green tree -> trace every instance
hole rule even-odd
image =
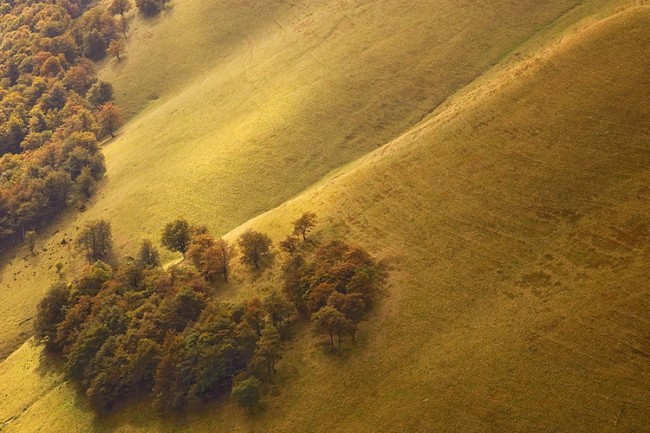
[[[263,307],[267,314],[268,319],[273,326],[282,334],[294,318],[296,313],[296,309],[293,304],[280,294],[274,291],[265,297],[263,301]]]
[[[351,326],[350,320],[345,317],[345,315],[331,306],[325,306],[312,315],[312,320],[318,332],[325,333],[329,336],[331,349],[335,351],[334,340],[334,335],[338,335],[338,349],[340,353],[341,342],[343,333]]]
[[[344,314],[346,318],[350,320],[350,325],[349,330],[351,333],[352,341],[355,341],[357,325],[362,319],[366,308],[366,304],[361,293],[349,293],[345,294],[335,291],[330,296],[328,300],[328,304]]]
[[[161,238],[161,242],[164,247],[171,251],[181,252],[185,256],[190,243],[190,225],[185,219],[178,219],[167,224],[163,230]]]
[[[113,88],[111,84],[107,82],[102,81],[98,81],[92,85],[88,92],[87,96],[87,100],[92,104],[97,107],[98,107],[108,102],[112,99],[113,95]]]
[[[260,269],[260,266],[263,265],[270,256],[270,249],[272,245],[272,241],[269,236],[263,233],[248,229],[238,238],[238,243],[242,252],[241,263],[254,267],[256,269]]]
[[[235,255],[235,248],[227,241],[223,239],[216,239],[206,233],[194,236],[188,249],[187,256],[208,281],[213,281],[220,274],[227,283],[229,272],[229,263]]]
[[[98,322],[89,322],[81,331],[70,348],[66,355],[65,369],[67,374],[74,379],[79,380],[87,379],[87,371],[91,364],[95,356],[109,336],[109,332],[105,325]]]
[[[60,282],[53,285],[39,304],[34,325],[36,340],[45,344],[46,348],[51,350],[60,348],[56,339],[58,325],[65,319],[66,309],[69,304],[69,290],[66,284]]]
[[[112,239],[110,223],[102,219],[87,222],[77,239],[77,246],[84,254],[89,263],[97,261],[107,261],[110,257],[112,250]]]
[[[265,326],[257,343],[252,362],[253,365],[264,365],[266,368],[267,376],[270,380],[275,374],[275,367],[276,363],[280,358],[280,352],[281,348],[280,341],[280,335],[277,329],[271,325]]]
[[[261,395],[260,387],[261,385],[260,381],[255,376],[250,377],[236,382],[233,386],[231,393],[241,407],[245,407],[251,409],[257,405],[260,399]]]
[[[317,220],[316,214],[312,212],[305,212],[300,218],[293,222],[294,226],[293,235],[301,235],[304,242],[306,239],[306,234],[311,231],[312,231],[316,224]]]
[[[160,266],[160,258],[159,253],[157,249],[150,240],[144,239],[141,243],[140,247],[136,261],[139,266],[146,268],[154,268]]]

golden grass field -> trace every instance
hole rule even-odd
[[[362,327],[359,343],[340,358],[329,356],[318,339],[300,334],[286,351],[277,385],[265,397],[262,409],[252,416],[229,402],[214,403],[178,417],[156,417],[144,402],[135,402],[102,419],[97,419],[55,368],[42,361],[40,350],[29,340],[0,364],[0,432],[109,432],[182,431],[501,432],[650,432],[650,249],[650,55],[650,7],[643,2],[568,2],[420,2],[409,8],[398,1],[281,3],[271,6],[175,0],[174,7],[154,22],[134,21],[127,61],[106,63],[102,75],[115,84],[119,100],[135,116],[105,149],[109,175],[86,213],[64,217],[34,259],[21,250],[2,271],[0,341],[7,352],[27,337],[36,302],[55,276],[51,263],[69,254],[59,243],[88,218],[111,218],[119,254],[132,254],[139,237],[155,237],[164,223],[180,214],[233,237],[249,225],[283,238],[296,216],[307,210],[319,213],[321,239],[342,235],[366,247],[390,266],[389,284],[371,319]],[[257,282],[236,269],[237,276],[222,296],[243,296],[275,279],[276,269]]]

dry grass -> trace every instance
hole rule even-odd
[[[311,187],[306,192],[236,229],[231,236],[251,225],[279,237],[288,230],[289,222],[306,209],[321,215],[321,238],[342,234],[368,248],[392,266],[390,284],[376,313],[361,331],[359,346],[348,357],[329,357],[318,340],[299,337],[281,364],[280,394],[265,398],[265,408],[252,417],[230,404],[206,406],[205,410],[174,419],[158,418],[141,402],[99,422],[76,400],[67,385],[43,385],[44,396],[6,426],[6,431],[76,431],[115,432],[162,431],[346,431],[364,432],[495,431],[650,432],[650,354],[648,270],[650,259],[650,147],[650,83],[646,77],[650,66],[650,7],[636,7],[555,40],[552,46],[492,72],[450,100],[416,128]],[[0,378],[21,374],[21,380],[41,383],[34,366],[38,352],[26,345],[0,366]],[[112,177],[92,212],[129,213],[116,194],[129,195],[127,179]],[[137,176],[136,170],[127,171],[130,154],[122,155],[117,141],[107,148],[109,167]],[[121,140],[145,127],[144,117],[165,112],[172,99],[131,122]],[[140,234],[126,222],[118,232],[126,249],[125,233]],[[138,225],[157,221],[139,207]],[[9,382],[0,381],[0,396],[15,390]],[[212,217],[211,227],[222,230],[229,225]],[[38,386],[22,400],[31,402]],[[25,359],[24,368],[17,367],[15,359]]]
[[[108,61],[100,75],[113,82],[119,103],[138,114],[105,149],[109,175],[85,214],[69,217],[43,235],[38,256],[24,261],[25,251],[20,251],[0,272],[0,357],[5,356],[29,335],[36,303],[56,277],[54,270],[55,261],[68,262],[68,252],[60,244],[64,238],[71,240],[86,220],[105,217],[112,221],[118,255],[133,254],[142,236],[157,240],[163,224],[180,215],[208,225],[215,233],[225,233],[253,217],[283,203],[339,167],[379,147],[397,137],[514,48],[569,10],[575,16],[577,0],[532,1],[512,2],[500,0],[489,3],[446,1],[405,3],[395,0],[381,2],[353,1],[268,2],[179,0],[159,18],[145,22],[131,16],[132,30],[128,45],[128,59],[122,62]],[[74,258],[68,268],[76,267]]]

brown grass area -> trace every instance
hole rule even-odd
[[[136,115],[105,148],[108,176],[85,213],[61,219],[61,223],[42,234],[37,257],[23,260],[28,254],[21,249],[0,272],[0,356],[10,354],[29,334],[36,304],[56,277],[54,266],[57,260],[68,264],[68,253],[61,240],[75,238],[78,228],[90,219],[107,218],[112,222],[118,256],[132,255],[143,236],[157,240],[163,224],[181,215],[197,223],[205,223],[217,234],[224,233],[297,195],[330,172],[387,143],[410,128],[451,95],[484,72],[514,48],[580,2],[571,0],[509,2],[504,0],[481,3],[467,1],[417,2],[406,5],[402,1],[278,2],[178,0],[158,18],[146,21],[132,16],[126,61],[108,60],[99,74],[114,83],[117,102]],[[73,269],[79,262],[73,257],[67,270]]]

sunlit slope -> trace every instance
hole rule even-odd
[[[178,26],[157,32],[143,46],[144,53],[134,52],[114,80],[117,94],[139,95],[146,85],[131,89],[136,75],[145,77],[156,74],[178,81],[192,79],[183,89],[164,96],[128,125],[117,140],[106,147],[108,181],[87,216],[111,218],[120,247],[132,246],[141,234],[157,235],[163,223],[181,214],[193,220],[205,222],[218,233],[225,232],[292,197],[331,171],[400,135],[463,86],[539,30],[575,5],[577,1],[564,0],[542,5],[535,1],[457,4],[453,1],[404,3],[400,1],[370,2],[365,1],[289,3],[271,7],[255,2],[201,2],[180,0],[169,17],[162,17],[159,25]],[[196,46],[201,36],[205,47],[224,44],[216,54]],[[199,76],[192,66],[210,63],[212,69]],[[246,21],[233,30],[238,19]],[[139,44],[136,32],[133,45]]]
[[[174,0],[173,7],[152,21],[133,18],[126,61],[108,60],[100,75],[114,84],[118,102],[139,113],[105,149],[108,169],[107,178],[86,213],[55,228],[57,235],[45,234],[38,248],[47,248],[32,259],[23,251],[0,269],[0,295],[8,301],[0,304],[0,358],[29,336],[36,302],[55,279],[54,263],[61,259],[67,266],[70,254],[60,241],[73,238],[86,220],[103,217],[112,221],[118,255],[133,254],[142,236],[158,239],[163,224],[180,215],[207,225],[216,233],[223,233],[294,196],[332,170],[388,142],[406,130],[454,92],[568,10],[581,11],[586,8],[571,9],[578,0],[557,0],[543,4],[530,0],[516,3],[500,0],[484,4],[450,1],[405,3],[395,0],[378,2],[344,1],[277,2]],[[146,103],[153,94],[159,99]]]
[[[322,236],[333,233],[345,234],[386,260],[391,268],[390,284],[371,321],[361,330],[358,350],[339,360],[331,357],[310,338],[292,346],[280,364],[280,376],[289,378],[278,396],[266,396],[264,411],[252,417],[234,405],[212,405],[202,413],[162,421],[138,406],[98,423],[82,404],[66,404],[75,398],[66,386],[56,387],[6,426],[5,431],[91,431],[132,432],[157,431],[298,431],[385,432],[557,431],[562,432],[649,431],[650,417],[649,241],[650,237],[650,83],[646,76],[650,67],[650,8],[632,8],[565,39],[552,48],[490,78],[481,88],[460,94],[424,124],[300,196],[246,224],[231,235],[248,226],[265,229],[279,237],[288,230],[291,219],[308,209],[321,215]],[[0,364],[0,377],[15,366]],[[0,396],[8,388],[0,380]],[[19,353],[32,350],[27,344]]]

